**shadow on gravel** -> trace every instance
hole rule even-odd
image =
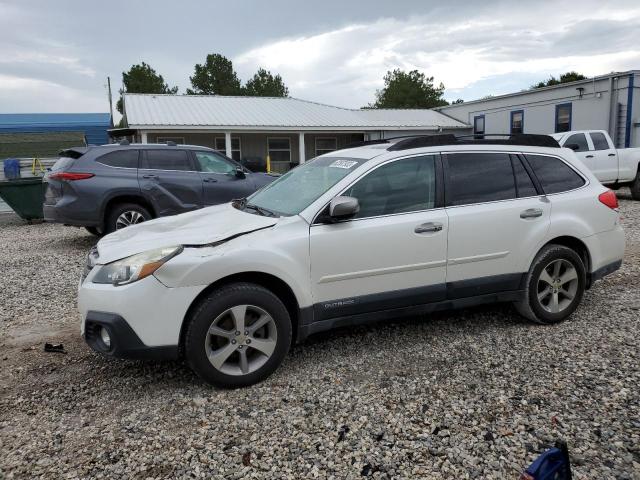
[[[57,238],[49,241],[48,248],[64,251],[66,252],[71,249],[82,251],[87,251],[97,243],[98,239],[94,236],[87,234],[86,236],[67,238],[69,237]]]

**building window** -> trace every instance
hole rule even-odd
[[[157,143],[162,143],[173,142],[177,144],[185,144],[185,140],[184,137],[178,137],[162,136],[158,136],[157,139]]]
[[[290,138],[283,137],[279,138],[272,137],[267,139],[268,147],[268,154],[270,158],[271,162],[291,162],[291,145]]]
[[[474,117],[474,134],[479,135],[484,135],[485,133],[485,116],[483,115],[479,115]]]
[[[231,157],[235,160],[239,162],[241,159],[241,142],[239,137],[231,137]],[[226,156],[226,144],[225,137],[215,137],[215,150]]]
[[[572,110],[572,106],[571,102],[566,104],[562,104],[556,105],[555,118],[555,133],[570,131],[571,129]]]
[[[337,149],[337,137],[317,137],[315,140],[315,155],[317,156],[331,152]]]
[[[524,133],[523,123],[524,117],[524,110],[511,111],[511,119],[510,123],[511,125],[510,134],[520,134]]]

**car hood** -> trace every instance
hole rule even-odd
[[[262,216],[241,211],[227,203],[173,216],[159,218],[117,231],[102,238],[97,244],[99,264],[106,264],[132,255],[159,248],[181,245],[203,245],[227,239],[238,235],[273,226],[278,222],[278,218]]]

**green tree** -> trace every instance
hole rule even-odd
[[[187,94],[196,95],[238,95],[242,94],[241,84],[230,60],[219,54],[208,54],[204,64],[196,64],[194,70],[194,75],[190,77],[192,89],[187,89]]]
[[[551,77],[545,81],[542,81],[532,86],[533,89],[562,84],[587,79],[587,77],[581,74],[574,71],[571,71],[560,75],[558,79],[553,76],[549,76]]]
[[[450,103],[453,105],[456,104],[460,104],[464,103],[464,100],[460,98],[457,99]]]
[[[140,64],[132,65],[128,72],[122,72],[122,83],[123,87],[119,90],[120,97],[116,105],[117,110],[122,114],[123,112],[123,102],[122,95],[125,93],[139,93],[174,94],[178,91],[178,87],[169,87],[161,75],[157,74],[153,68],[144,62]]]
[[[441,82],[438,86],[434,86],[434,77],[425,77],[425,74],[415,70],[406,72],[396,69],[392,71],[388,71],[384,78],[385,85],[383,89],[376,91],[376,101],[368,106],[371,108],[430,108],[447,105],[449,104],[443,97],[445,87]]]
[[[263,68],[259,68],[256,74],[251,79],[246,82],[244,89],[244,94],[250,96],[288,97],[289,91],[280,75],[278,74],[274,76],[268,71]]]

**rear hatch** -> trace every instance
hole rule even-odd
[[[69,149],[60,152],[60,157],[52,167],[50,171],[44,176],[43,181],[46,185],[44,205],[55,205],[62,197],[64,193],[64,186],[65,182],[56,178],[56,174],[62,173],[71,169],[76,159],[80,158],[88,149],[84,147],[78,147]]]

